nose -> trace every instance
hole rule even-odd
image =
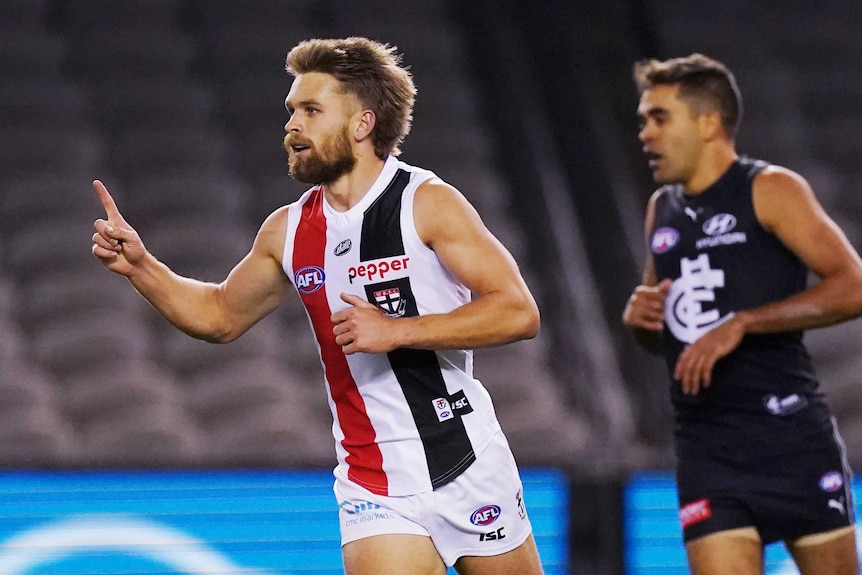
[[[645,143],[648,140],[652,138],[652,131],[648,124],[644,124],[640,129],[638,133],[638,138],[640,141]]]

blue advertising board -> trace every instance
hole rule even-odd
[[[0,472],[0,572],[4,575],[132,575],[238,574],[247,575],[333,575],[342,573],[336,503],[332,490],[331,471],[248,471]],[[564,476],[556,471],[526,470],[522,472],[525,496],[547,575],[565,575],[568,571],[567,524],[568,494]]]
[[[644,472],[633,475],[624,489],[623,524],[626,575],[688,575],[686,559],[678,513],[676,485],[672,473]],[[798,575],[798,571],[793,563],[789,554],[781,543],[766,546],[765,559],[765,575]],[[859,482],[857,478],[853,488],[855,501],[859,501]],[[860,510],[857,503],[857,517]]]

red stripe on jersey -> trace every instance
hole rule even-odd
[[[376,434],[342,349],[336,342],[332,331],[331,312],[325,289],[311,289],[298,291],[308,312],[320,350],[330,391],[335,404],[339,423],[345,436],[341,443],[347,452],[348,478],[376,494],[388,496],[388,480],[383,468],[383,457],[376,440]],[[323,198],[322,188],[317,188],[302,207],[302,214],[294,237],[293,267],[294,273],[314,265],[323,271],[326,245],[326,221],[322,210]]]

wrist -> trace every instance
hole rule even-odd
[[[163,265],[147,251],[142,258],[134,263],[130,264],[130,268],[127,274],[125,274],[127,279],[134,285],[147,282],[148,277],[157,275],[159,266]]]
[[[748,311],[739,311],[734,314],[733,320],[742,327],[743,334],[747,334],[750,332],[751,326],[754,320],[751,313]]]
[[[419,317],[410,317],[408,318],[397,318],[392,321],[393,344],[395,348],[405,348],[412,347],[415,342],[414,333],[416,321]]]

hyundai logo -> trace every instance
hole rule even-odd
[[[710,218],[703,224],[702,229],[705,234],[712,236],[722,234],[729,232],[735,228],[737,221],[734,215],[725,213],[721,213]]]

